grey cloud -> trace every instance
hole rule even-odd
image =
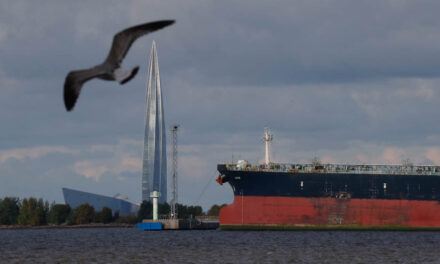
[[[232,195],[228,186],[218,186],[214,181],[216,163],[230,160],[233,156],[258,162],[264,154],[261,140],[263,125],[269,125],[275,133],[274,157],[281,161],[308,161],[315,156],[329,157],[337,161],[361,162],[357,155],[381,158],[384,152],[396,158],[400,149],[419,162],[433,162],[427,156],[426,149],[440,145],[439,105],[436,100],[440,83],[437,71],[440,65],[440,20],[437,14],[440,4],[436,1],[389,1],[357,2],[345,1],[166,1],[111,1],[103,7],[101,2],[62,3],[58,1],[31,2],[3,1],[0,6],[0,151],[45,146],[61,146],[68,149],[86,149],[95,145],[118,146],[121,140],[143,141],[146,62],[152,39],[157,41],[167,126],[175,123],[182,124],[179,136],[182,161],[181,197],[183,202],[194,203],[203,192],[201,202],[205,207],[213,203],[230,202]],[[99,182],[91,181],[74,172],[73,163],[86,160],[105,163],[115,158],[111,152],[102,149],[80,155],[48,155],[32,162],[22,163],[12,160],[0,166],[0,186],[9,186],[8,190],[0,188],[0,195],[29,194],[62,201],[60,188],[65,186],[110,195],[121,192],[138,201],[140,174],[130,171],[103,174]],[[67,71],[98,64],[107,54],[113,34],[130,25],[163,18],[175,18],[178,22],[171,27],[136,42],[124,62],[125,66],[142,65],[138,76],[124,86],[96,80],[86,84],[74,112],[66,114],[62,102],[62,87]],[[141,155],[141,145],[134,144],[118,151],[137,157]],[[427,155],[434,160],[437,152],[433,150]]]
[[[8,74],[22,76],[49,76],[60,75],[74,65],[80,67],[98,62],[105,57],[113,34],[131,24],[164,17],[176,18],[179,22],[173,27],[154,36],[164,40],[159,49],[168,53],[161,59],[161,63],[172,75],[184,68],[193,68],[200,72],[203,83],[234,84],[286,84],[306,82],[343,82],[376,78],[403,77],[429,77],[438,76],[440,37],[439,26],[436,11],[440,5],[435,1],[409,2],[380,1],[365,3],[346,1],[313,2],[309,1],[278,1],[192,2],[143,3],[138,0],[123,5],[117,2],[103,6],[98,2],[83,4],[67,4],[55,2],[44,5],[34,5],[12,4],[22,6],[18,8],[3,8],[5,15],[1,22],[12,32],[18,29],[2,46],[5,53],[1,62],[8,64]],[[138,62],[147,54],[143,45],[136,45],[127,63]],[[20,71],[19,64],[27,70]],[[36,61],[48,63],[31,63]]]

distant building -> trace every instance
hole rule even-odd
[[[88,203],[89,205],[93,206],[96,211],[101,211],[103,207],[107,207],[111,208],[113,213],[119,211],[119,216],[132,215],[136,215],[140,208],[139,204],[128,201],[127,197],[122,196],[119,194],[114,197],[105,196],[86,192],[65,188],[62,189],[63,192],[65,203],[68,204],[71,208],[75,208],[82,204]]]
[[[166,139],[164,115],[162,95],[159,70],[158,59],[155,42],[153,41],[150,55],[148,76],[147,85],[145,123],[143,160],[142,179],[142,201],[146,200],[149,201],[151,192],[156,191],[160,192],[161,196],[158,201],[162,203],[167,201],[167,167],[166,144]]]

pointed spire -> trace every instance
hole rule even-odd
[[[153,41],[150,54],[149,67],[147,79],[146,108],[145,113],[145,126],[143,159],[142,182],[142,200],[149,200],[151,192],[156,191],[161,193],[161,197],[158,202],[165,202],[167,198],[167,184],[166,145],[165,128],[163,104],[158,61],[155,41]]]

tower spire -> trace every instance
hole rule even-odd
[[[167,180],[166,147],[166,136],[162,95],[158,59],[155,40],[153,41],[150,54],[149,67],[147,78],[146,107],[145,114],[144,148],[143,155],[142,186],[142,200],[150,200],[150,193],[154,191],[160,192],[159,202],[164,203],[167,198]]]

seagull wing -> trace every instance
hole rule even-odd
[[[67,111],[71,111],[73,108],[78,98],[83,85],[85,82],[102,74],[99,70],[95,68],[90,69],[86,70],[70,71],[65,80],[64,87],[64,100],[65,106]]]
[[[116,68],[120,67],[121,64],[129,49],[133,43],[137,38],[170,25],[174,23],[174,20],[165,20],[161,21],[157,21],[143,24],[131,27],[124,30],[118,33],[114,36],[111,49],[105,61],[105,64],[109,64]]]

